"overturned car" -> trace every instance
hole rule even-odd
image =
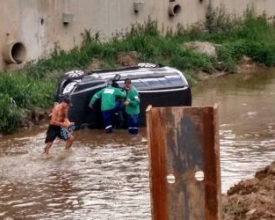
[[[76,127],[87,126],[90,128],[102,128],[103,126],[99,99],[95,104],[93,109],[90,109],[88,105],[91,98],[96,92],[105,87],[110,80],[112,80],[114,85],[115,86],[123,88],[125,79],[127,78],[131,79],[133,85],[135,86],[139,93],[141,102],[140,106],[139,125],[141,126],[145,126],[146,120],[145,111],[148,105],[155,107],[178,106],[191,106],[192,100],[191,89],[183,73],[175,68],[155,64],[141,63],[135,66],[113,69],[95,71],[91,72],[86,72],[79,70],[73,70],[64,74],[59,81],[55,96],[55,101],[57,102],[62,99],[63,96],[69,96],[72,104],[69,109],[69,117],[71,121],[75,122]],[[127,127],[126,121],[126,117],[123,107],[122,109],[122,113],[124,120],[124,124],[114,118],[114,127]]]

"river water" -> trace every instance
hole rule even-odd
[[[5,220],[22,219],[95,220],[130,220],[151,219],[150,208],[150,195],[148,173],[147,140],[145,127],[141,129],[138,141],[130,137],[125,131],[117,130],[113,134],[107,135],[102,131],[86,129],[74,132],[76,140],[71,151],[64,152],[64,142],[57,140],[51,150],[52,157],[46,159],[41,156],[44,146],[45,132],[47,125],[43,125],[30,130],[7,136],[2,136],[0,140],[0,218]],[[224,193],[239,180],[252,177],[256,170],[265,166],[275,159],[275,110],[274,106],[275,92],[275,73],[270,71],[252,75],[246,74],[232,75],[216,79],[193,88],[193,106],[206,106],[218,104],[220,143],[220,156],[222,189]]]

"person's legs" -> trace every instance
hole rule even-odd
[[[68,148],[69,150],[72,145],[74,141],[74,137],[72,135],[66,140],[66,144],[65,149],[67,150]]]
[[[127,115],[128,123],[128,132],[131,134],[137,134],[138,132],[138,115]]]
[[[53,143],[54,142],[48,142],[45,147],[44,150],[43,154],[49,155],[49,152],[51,147]]]
[[[105,128],[105,132],[108,133],[112,133],[112,115],[113,111],[112,110],[108,110],[106,111],[102,111],[102,115]]]
[[[115,105],[114,111],[113,115],[114,113],[114,118],[113,122],[114,126],[118,128],[122,128],[123,127],[124,119],[122,109],[122,103],[118,101],[117,101]]]
[[[60,130],[60,127],[52,125],[49,125],[48,129],[46,133],[46,137],[45,140],[46,145],[44,149],[44,154],[47,154],[48,156],[51,147],[55,139],[59,134]]]
[[[117,101],[116,101],[115,105],[114,112],[119,112],[121,109],[121,102]]]

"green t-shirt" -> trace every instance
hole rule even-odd
[[[111,110],[115,107],[115,101],[116,97],[120,97],[124,98],[126,95],[126,93],[121,91],[119,88],[116,88],[111,86],[107,86],[107,87],[102,89],[93,95],[93,96],[90,101],[91,104],[95,104],[94,103],[97,99],[101,98],[101,109],[102,111]]]
[[[130,90],[128,90],[126,97],[126,101],[130,102],[128,103],[130,104],[126,105],[125,109],[127,114],[131,114],[129,115],[135,114],[139,114],[140,112],[140,100],[138,92],[134,86],[132,86]]]

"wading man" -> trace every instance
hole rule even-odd
[[[101,111],[106,133],[112,133],[113,116],[115,112],[119,112],[121,108],[121,106],[120,102],[116,101],[116,98],[119,97],[124,98],[126,95],[126,93],[122,91],[118,88],[113,87],[112,85],[112,81],[107,82],[107,87],[104,88],[99,91],[95,94],[93,96],[90,101],[89,106],[92,109],[95,102],[95,101],[101,98]]]
[[[61,102],[55,105],[54,106],[52,111],[51,116],[50,122],[46,133],[46,138],[45,140],[46,146],[44,150],[44,154],[48,155],[51,147],[56,137],[58,137],[63,140],[66,141],[65,149],[69,149],[73,143],[74,139],[74,138],[69,131],[73,124],[68,118],[68,109],[71,102],[70,101],[69,97],[64,97]]]

